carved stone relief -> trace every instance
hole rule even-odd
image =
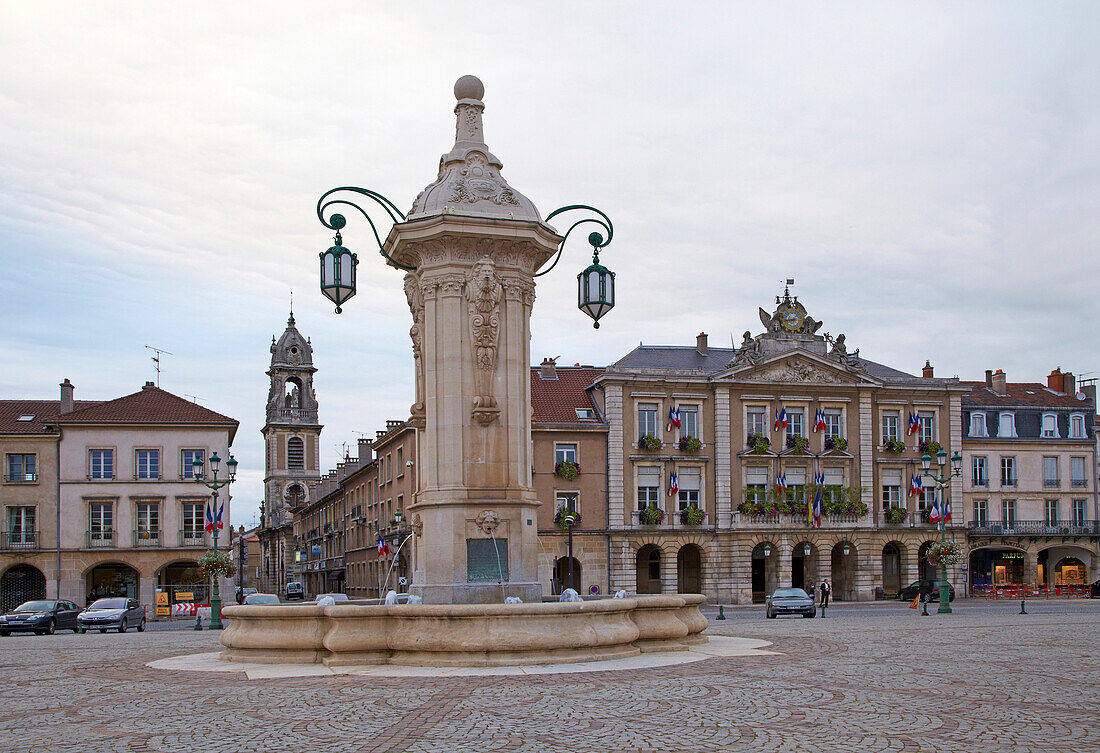
[[[499,526],[501,521],[499,514],[491,510],[484,510],[475,518],[475,524],[479,530],[488,536],[493,537]]]
[[[422,428],[425,415],[422,352],[422,339],[424,327],[424,294],[416,273],[408,272],[404,280],[404,289],[413,319],[413,324],[409,331],[414,357],[415,385],[415,401],[410,410],[413,425]]]
[[[820,383],[835,384],[846,381],[833,374],[819,368],[811,362],[803,358],[793,357],[771,365],[747,377],[755,381]]]
[[[474,401],[473,418],[483,425],[487,425],[498,419],[500,411],[491,390],[492,379],[495,371],[500,327],[500,306],[503,294],[503,284],[491,258],[483,257],[470,271],[466,279],[465,290],[475,365],[475,384],[477,395]]]

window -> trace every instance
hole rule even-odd
[[[919,434],[919,441],[926,442],[931,442],[936,440],[936,414],[933,412],[918,412],[921,423],[921,428]]]
[[[825,425],[825,438],[837,438],[842,436],[841,431],[841,412],[838,410],[827,410],[824,411]]]
[[[194,479],[195,477],[193,464],[196,459],[205,464],[205,451],[196,449],[185,450],[181,451],[181,472],[180,477],[183,479]]]
[[[928,487],[923,487],[918,497],[918,505],[921,510],[928,511],[932,508],[935,496],[935,488],[930,486]]]
[[[679,406],[681,425],[679,432],[680,438],[689,437],[699,437],[698,405],[690,405],[688,406]]]
[[[202,503],[184,503],[182,506],[182,529],[185,534],[197,534],[201,535],[204,530],[204,512]]]
[[[988,436],[986,420],[986,414],[983,412],[972,412],[970,415],[970,428],[969,435],[972,437],[984,437]]]
[[[747,408],[746,415],[746,419],[747,433],[767,436],[766,427],[766,409],[763,407],[752,406]]]
[[[555,444],[555,466],[559,463],[566,462],[577,463],[577,444]]]
[[[746,468],[746,483],[744,495],[744,503],[761,504],[766,501],[766,494],[769,481],[769,469],[765,466],[750,466]]]
[[[1075,488],[1082,488],[1087,486],[1085,471],[1085,457],[1070,457],[1071,486]]]
[[[1082,439],[1086,438],[1085,429],[1085,416],[1081,414],[1072,414],[1070,417],[1070,438],[1077,439]]]
[[[1014,456],[1004,456],[1000,458],[1001,466],[1001,486],[1016,486],[1017,482],[1016,459]]]
[[[651,466],[639,467],[637,471],[638,485],[637,489],[638,493],[637,500],[638,510],[642,510],[650,506],[660,507],[660,468]]]
[[[882,471],[882,506],[884,510],[894,507],[900,506],[902,497],[901,494],[901,470],[886,469]]]
[[[983,499],[974,500],[973,506],[974,516],[973,514],[975,526],[985,526],[988,522],[988,500]]]
[[[678,495],[679,509],[684,510],[691,506],[702,509],[700,503],[701,469],[697,467],[680,467],[678,474],[678,482],[679,490]]]
[[[136,450],[135,479],[158,479],[160,475],[159,450]]]
[[[396,455],[397,471],[397,477],[400,478],[404,476],[405,470],[405,465],[403,448],[398,447]]]
[[[566,511],[579,514],[579,495],[575,492],[556,492],[556,512]]]
[[[90,508],[90,518],[89,537],[91,546],[113,541],[113,503],[106,503],[91,503]]]
[[[1001,412],[999,416],[998,436],[1003,438],[1016,437],[1016,433],[1014,421],[1014,413],[1008,412]]]
[[[159,503],[138,503],[136,507],[136,529],[139,540],[144,539],[148,540],[155,539],[159,536]]]
[[[1057,488],[1059,485],[1058,462],[1058,457],[1043,457],[1043,485],[1047,488]]]
[[[9,454],[7,457],[7,476],[6,480],[10,482],[32,482],[37,480],[36,455],[32,454]]]
[[[36,508],[32,506],[16,506],[7,508],[8,512],[7,523],[7,543],[14,545],[31,545],[35,543],[36,527],[36,521],[35,516]]]
[[[987,487],[989,482],[988,477],[987,458],[984,456],[972,456],[972,485],[975,487]]]
[[[1073,518],[1073,524],[1078,526],[1085,525],[1087,521],[1087,500],[1083,499],[1074,499],[1072,502]]]
[[[826,467],[823,471],[825,488],[823,492],[823,501],[832,502],[838,502],[842,501],[844,482],[844,469],[839,467]]]
[[[304,441],[299,437],[291,437],[287,443],[287,465],[288,469],[304,469]]]
[[[787,499],[797,504],[806,502],[806,468],[787,468],[784,473],[788,485],[787,494]],[[794,512],[798,514],[798,509]]]
[[[1045,524],[1048,526],[1054,526],[1058,524],[1058,513],[1059,501],[1056,499],[1047,499],[1045,502]]]
[[[638,434],[639,438],[649,435],[656,437],[660,437],[658,426],[658,405],[651,403],[640,403],[638,406]]]
[[[803,413],[801,409],[788,409],[787,412],[788,425],[786,433],[787,437],[800,437],[805,436],[803,418]]]
[[[90,478],[95,479],[114,479],[113,450],[105,449],[89,451],[89,462]]]
[[[1011,527],[1015,525],[1016,521],[1016,500],[1002,500],[1002,518],[1003,524],[1007,527]]]
[[[900,415],[898,411],[887,411],[882,414],[881,424],[882,434],[882,440],[884,444],[888,441],[899,440],[899,419]]]
[[[575,408],[575,412],[578,419],[595,419],[596,417],[594,409],[586,408]]]
[[[1041,436],[1044,438],[1056,438],[1059,436],[1057,422],[1057,415],[1052,413],[1042,413]]]

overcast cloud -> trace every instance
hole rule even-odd
[[[57,398],[57,383],[68,376],[82,399],[112,399],[155,377],[145,344],[165,349],[162,387],[241,420],[232,523],[251,525],[262,494],[262,428],[271,337],[283,331],[292,287],[298,328],[314,342],[325,469],[342,457],[342,445],[406,415],[412,398],[409,318],[399,274],[373,253],[367,225],[350,217],[344,243],[360,253],[359,292],[338,318],[317,290],[317,255],[331,240],[313,214],[317,196],[337,184],[371,187],[407,209],[453,142],[453,81],[467,72],[486,83],[486,136],[509,181],[546,214],[565,203],[592,203],[611,215],[617,232],[602,260],[618,274],[619,304],[597,332],[575,307],[575,274],[589,262],[581,240],[539,285],[531,354],[590,364],[612,363],[639,342],[687,345],[703,330],[720,346],[759,326],[757,306],[769,306],[789,275],[809,312],[871,359],[914,373],[930,358],[939,375],[981,378],[985,368],[1004,368],[1012,380],[1041,380],[1055,365],[1080,373],[1099,369],[1096,344],[1100,171],[1100,8],[1094,3],[387,3],[32,3],[0,1],[0,318],[0,397]]]

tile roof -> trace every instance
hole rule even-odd
[[[147,383],[144,388],[135,393],[112,400],[97,402],[77,407],[73,411],[60,416],[56,419],[60,424],[75,423],[151,423],[224,425],[231,426],[230,437],[231,442],[239,423],[235,420]]]
[[[44,434],[53,432],[46,429],[47,425],[56,424],[59,416],[60,404],[59,400],[0,400],[0,433],[11,434]],[[84,408],[95,404],[95,401],[76,401],[75,407]],[[18,421],[20,417],[25,415],[34,416],[31,421]]]
[[[587,419],[578,418],[576,408],[584,408],[594,410],[596,416],[600,416],[599,411],[587,389],[603,372],[602,368],[582,367],[556,367],[557,379],[546,380],[541,377],[541,370],[537,367],[531,367],[531,401],[533,409],[533,421],[537,423],[559,423],[600,425],[603,421],[599,418]]]
[[[1059,408],[1074,408],[1082,410],[1095,410],[1089,399],[1078,400],[1075,395],[1054,392],[1042,383],[1006,383],[1006,394],[998,394],[988,387],[985,381],[962,381],[962,385],[972,390],[962,397],[963,406],[1025,406]]]
[[[719,372],[725,370],[737,351],[733,349],[711,347],[706,355],[701,354],[695,346],[650,346],[640,345],[613,365],[630,368],[649,368]],[[919,379],[916,376],[863,358],[858,358],[871,377],[889,379]]]

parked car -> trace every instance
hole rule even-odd
[[[248,594],[244,599],[244,605],[277,605],[281,603],[277,596],[273,594],[267,594],[257,593]]]
[[[112,628],[123,634],[130,627],[135,627],[139,632],[144,631],[146,620],[144,610],[137,600],[118,597],[97,599],[77,616],[77,628],[80,633],[95,629],[102,633]]]
[[[300,582],[287,582],[285,590],[285,600],[291,600],[295,599],[304,600],[305,597],[304,584]]]
[[[1092,583],[1090,587],[1090,591],[1089,598],[1100,598],[1100,579]]]
[[[315,601],[320,601],[322,598],[329,597],[335,602],[344,602],[349,601],[349,597],[345,594],[341,593],[326,593],[324,594],[320,594],[316,597]]]
[[[33,632],[37,634],[52,634],[59,629],[70,629],[77,633],[77,617],[81,609],[71,602],[60,600],[36,600],[23,603],[7,614],[0,617],[0,636],[7,636],[14,632]]]
[[[237,588],[235,594],[237,603],[240,604],[244,603],[244,599],[249,595],[258,593],[258,589],[252,588]]]
[[[940,597],[938,581],[934,582],[926,580],[919,580],[899,590],[897,598],[904,601],[909,601],[914,599],[923,594],[929,594],[924,600],[931,601],[938,601]],[[949,584],[949,601],[954,601],[956,596],[954,587]]]
[[[765,598],[766,618],[773,619],[780,614],[799,614],[804,617],[816,618],[816,608],[813,598],[804,590],[800,588],[779,588]]]

